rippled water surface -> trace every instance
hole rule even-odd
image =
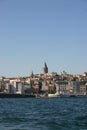
[[[0,99],[0,130],[87,130],[87,98],[48,98],[28,98],[24,99]]]

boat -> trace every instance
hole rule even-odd
[[[48,92],[48,97],[60,97],[59,90],[59,86],[56,85],[56,93],[52,94],[49,94]]]
[[[59,93],[57,92],[53,94],[48,94],[48,97],[59,97]]]

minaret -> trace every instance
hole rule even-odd
[[[43,70],[43,74],[49,73],[48,72],[48,68],[46,63],[44,63]]]
[[[33,70],[30,74],[30,77],[33,78],[34,74],[33,75]]]

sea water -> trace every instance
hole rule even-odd
[[[24,98],[8,99],[4,98],[6,99],[0,99],[0,130],[87,130],[87,98]]]

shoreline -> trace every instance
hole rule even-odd
[[[87,95],[72,95],[68,96],[64,95],[60,95],[55,97],[41,96],[40,95],[38,96],[37,96],[33,94],[9,94],[1,93],[0,96],[0,98],[87,98]]]
[[[30,95],[26,94],[28,95],[24,94],[6,94],[2,93],[1,95],[0,93],[0,98],[35,98],[35,95],[29,94]]]

